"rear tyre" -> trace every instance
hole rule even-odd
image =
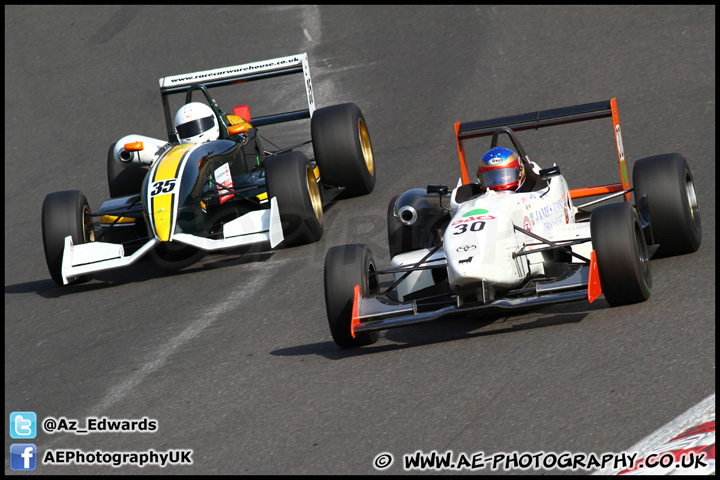
[[[44,251],[49,273],[56,284],[63,287],[62,272],[62,261],[66,236],[71,236],[74,246],[95,241],[94,224],[88,202],[83,193],[79,191],[73,190],[52,193],[46,196],[42,208],[42,231]],[[69,283],[81,283],[91,279],[91,275],[85,275],[77,278]]]
[[[676,152],[644,158],[637,161],[633,168],[633,184],[636,204],[644,195],[648,198],[651,227],[654,243],[659,244],[655,257],[679,255],[694,252],[699,248],[702,238],[702,224],[692,174],[684,157]]]
[[[323,183],[338,187],[346,187],[342,196],[347,197],[363,195],[373,191],[376,179],[376,173],[373,152],[369,132],[360,108],[354,102],[321,108],[314,111],[311,122],[311,134],[315,159],[319,167]]]
[[[333,339],[337,345],[343,348],[353,348],[373,344],[379,339],[379,331],[357,333],[354,338],[351,334],[352,311],[354,299],[354,286],[359,285],[363,296],[378,292],[379,288],[376,276],[371,273],[375,271],[375,266],[371,251],[366,245],[357,244],[334,246],[327,251],[324,267],[324,280],[325,300],[329,326]]]
[[[323,203],[319,185],[313,169],[305,155],[301,152],[289,152],[275,156],[266,158],[264,165],[268,199],[276,197],[283,230],[284,239],[281,246],[289,247],[316,242],[323,236]]]
[[[625,201],[595,208],[592,212],[590,220],[592,244],[596,254],[601,287],[607,301],[612,307],[642,302],[649,298],[652,286],[648,253],[639,218],[631,205]]]

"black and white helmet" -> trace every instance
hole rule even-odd
[[[212,109],[203,103],[195,102],[184,104],[177,112],[174,121],[174,125],[180,142],[184,144],[205,142],[218,139],[220,131],[217,119]]]

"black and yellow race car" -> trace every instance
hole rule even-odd
[[[136,134],[126,136],[111,145],[108,153],[107,170],[110,198],[93,212],[83,192],[75,190],[56,192],[46,196],[42,209],[42,234],[46,259],[51,277],[59,286],[88,280],[93,273],[131,265],[148,253],[161,268],[178,269],[194,264],[205,252],[231,249],[245,245],[294,246],[314,242],[323,236],[323,207],[337,198],[367,194],[375,188],[376,170],[368,128],[361,109],[354,103],[339,104],[316,109],[306,53],[258,62],[160,78],[160,88],[168,135],[167,141]],[[251,118],[248,105],[235,106],[231,114],[222,112],[209,89],[294,74],[302,74],[309,108]],[[193,93],[210,108],[219,131],[215,140],[196,143],[183,143],[175,127],[168,98],[175,94],[185,94],[185,104],[193,103]],[[259,127],[310,118],[311,139],[299,144],[270,151],[264,148],[265,138],[259,134]],[[313,155],[310,159],[299,148],[312,144]]]

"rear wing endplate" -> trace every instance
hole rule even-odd
[[[576,122],[612,117],[621,176],[621,183],[582,188],[570,191],[572,199],[621,191],[629,189],[629,183],[618,115],[616,99],[611,100],[534,112],[523,114],[486,120],[466,122],[456,122],[455,131],[463,184],[471,183],[464,149],[464,140],[492,135],[499,127],[508,127],[515,131],[527,130]],[[625,196],[628,201],[631,194],[626,192]]]
[[[253,118],[252,126],[260,126],[302,119],[311,118],[315,109],[315,104],[309,68],[307,53],[294,55],[245,64],[159,78],[159,84],[168,131],[171,136],[174,131],[171,113],[169,109],[168,96],[174,94],[187,92],[188,88],[194,85],[204,85],[207,89],[211,88],[294,74],[303,74],[308,104],[308,109],[262,116]]]

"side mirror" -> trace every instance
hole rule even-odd
[[[541,179],[545,180],[548,178],[555,176],[560,175],[560,170],[559,166],[555,165],[555,166],[550,167],[540,170],[539,174]]]
[[[247,132],[251,127],[248,123],[244,122],[240,122],[242,123],[235,124],[228,127],[228,133],[231,137],[232,136],[242,133]]]
[[[125,151],[128,152],[140,151],[144,150],[144,147],[143,142],[139,141],[141,142],[126,143],[124,146]]]
[[[448,187],[445,185],[428,185],[426,190],[427,194],[438,193],[442,195],[446,195],[448,192]]]

